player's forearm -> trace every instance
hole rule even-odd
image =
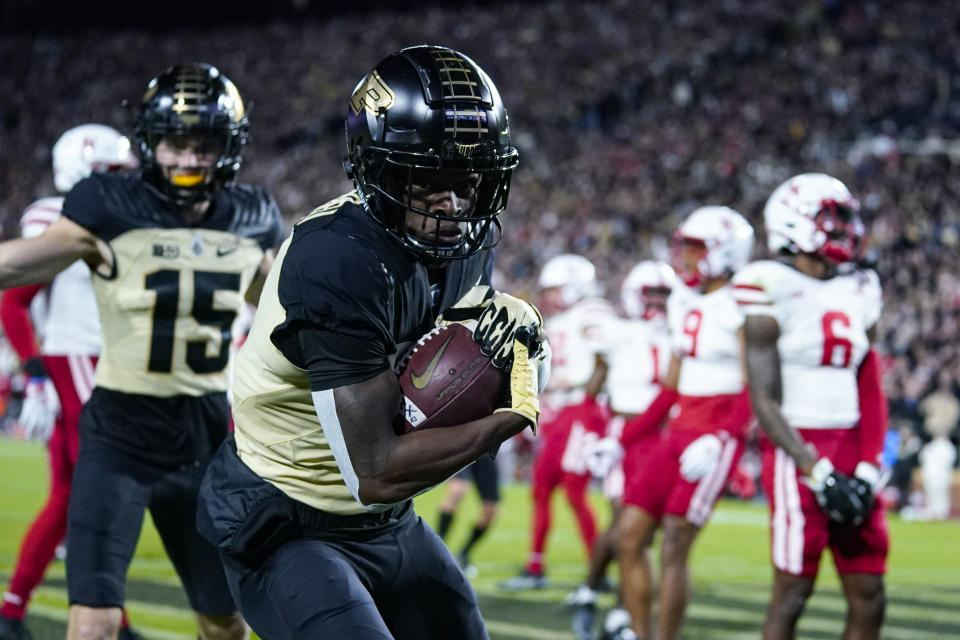
[[[0,289],[7,289],[51,281],[60,272],[82,256],[69,254],[53,243],[46,240],[42,235],[34,238],[12,240],[0,244]]]
[[[598,355],[595,359],[595,367],[593,372],[585,387],[586,396],[590,398],[595,398],[600,394],[608,372],[608,366],[605,360],[602,356]]]
[[[786,421],[780,410],[779,402],[768,396],[756,394],[751,391],[751,397],[754,414],[761,426],[773,443],[785,451],[796,463],[802,473],[808,474],[816,459],[793,427]]]
[[[372,469],[358,469],[359,495],[363,504],[392,503],[407,499],[442,482],[474,460],[499,446],[503,441],[522,431],[530,424],[516,413],[503,412],[463,425],[417,431],[395,437],[381,463]]]
[[[774,319],[762,317],[748,317],[745,322],[744,331],[745,350],[744,355],[751,402],[754,414],[761,426],[773,442],[793,458],[802,473],[808,474],[816,460],[814,455],[802,440],[797,432],[787,421],[781,412],[782,384],[780,373],[781,368],[777,344],[779,329]]]

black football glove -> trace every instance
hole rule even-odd
[[[808,484],[813,491],[818,503],[831,519],[841,524],[857,526],[863,522],[872,508],[873,492],[869,484],[858,478],[853,478],[835,470],[831,462],[826,458],[820,458],[814,466],[811,472]]]

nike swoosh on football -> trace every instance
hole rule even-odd
[[[415,389],[422,390],[426,388],[447,346],[454,336],[451,334],[441,346],[428,364],[425,370],[419,374],[411,371],[411,381]]]
[[[218,246],[216,251],[218,258],[229,254],[239,249],[239,244],[235,245],[223,246]]]

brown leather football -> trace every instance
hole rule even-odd
[[[489,357],[484,355],[474,340],[471,328],[463,324],[455,323],[436,328],[421,338],[410,354],[399,375],[399,382],[404,395],[404,418],[402,429],[404,433],[417,429],[451,426],[472,421],[489,415],[505,401],[509,386],[507,373],[494,367]]]

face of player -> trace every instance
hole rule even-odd
[[[707,248],[703,241],[691,238],[683,238],[680,244],[678,252],[675,258],[675,267],[679,275],[688,286],[695,287],[703,283],[704,276],[700,272],[699,263],[706,258]]]
[[[538,305],[539,310],[545,315],[548,316],[558,313],[564,310],[566,306],[563,297],[563,288],[559,286],[545,288],[541,290]]]
[[[644,287],[641,293],[641,306],[643,309],[643,319],[649,320],[666,314],[666,305],[670,292],[670,288],[660,287]]]
[[[157,143],[154,153],[157,164],[161,167],[164,178],[176,187],[190,188],[213,181],[215,167],[224,150],[224,141],[222,137],[213,135],[192,134],[190,135],[166,135]]]
[[[405,223],[408,233],[425,242],[450,246],[455,245],[462,240],[467,229],[467,223],[449,219],[439,219],[418,213],[412,209],[418,209],[449,218],[469,217],[473,214],[477,200],[477,191],[480,181],[480,175],[476,173],[426,171],[413,173],[411,184],[407,192],[407,202],[410,208],[405,212]]]

